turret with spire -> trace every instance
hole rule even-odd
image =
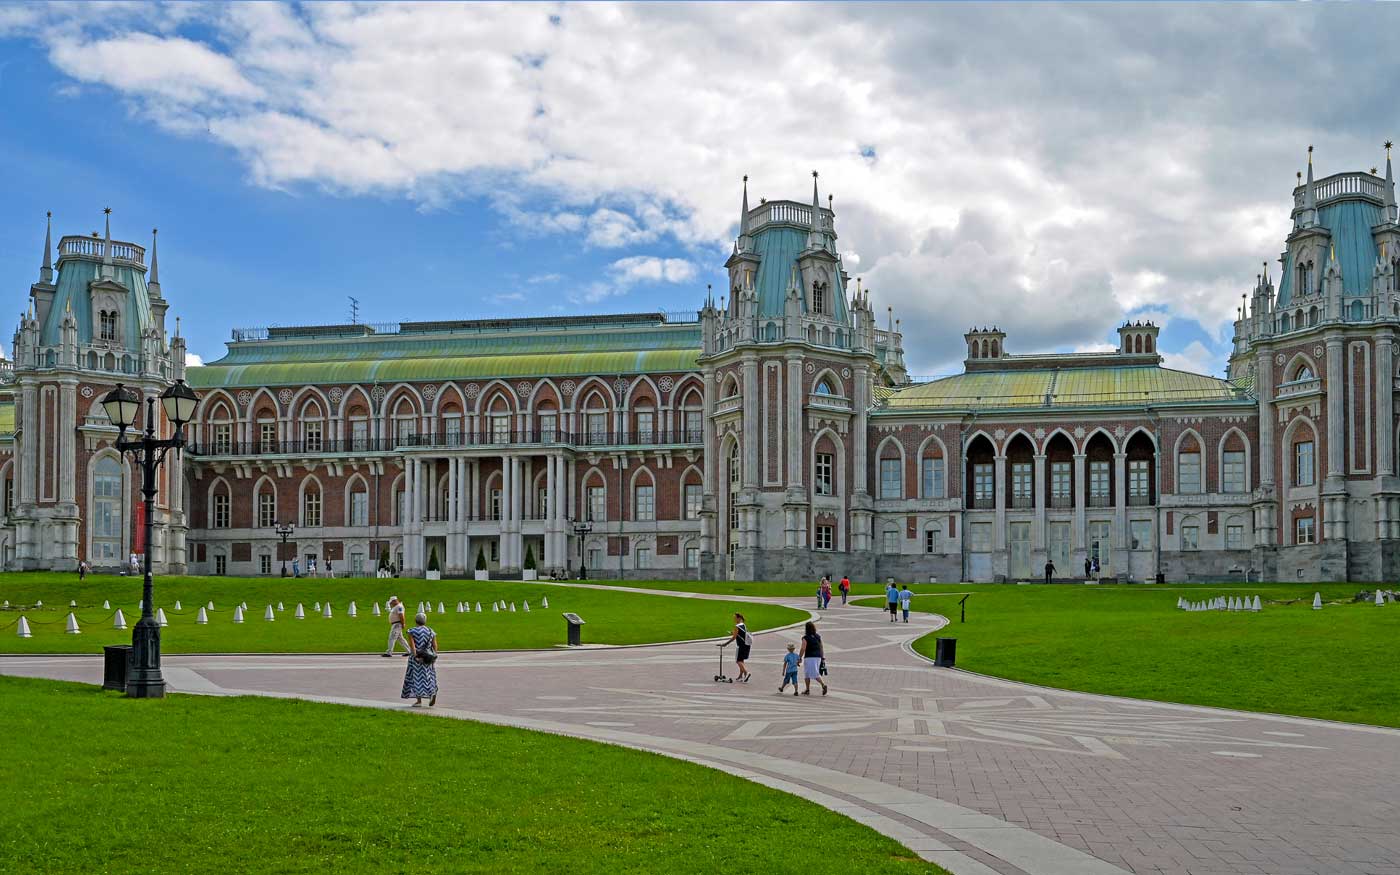
[[[1397,204],[1391,157],[1392,142],[1388,140],[1383,144],[1386,152],[1385,179],[1383,186],[1383,198],[1385,214],[1385,221],[1391,224],[1396,224],[1400,219],[1397,214]]]
[[[1309,145],[1307,149],[1308,155],[1307,162],[1306,181],[1303,194],[1303,205],[1299,220],[1301,228],[1310,228],[1315,226],[1317,222],[1316,199],[1312,154],[1313,146]]]
[[[41,264],[39,284],[52,285],[53,281],[51,232],[52,220],[52,211],[46,213],[46,230],[43,255]]]

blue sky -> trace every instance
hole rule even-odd
[[[231,327],[345,321],[352,294],[368,322],[659,309],[693,311],[721,270],[738,217],[739,177],[750,174],[752,198],[808,198],[812,168],[833,194],[846,264],[902,321],[912,371],[932,375],[957,368],[961,332],[973,324],[1001,324],[1012,352],[1095,348],[1111,342],[1123,318],[1156,318],[1170,365],[1219,373],[1230,345],[1229,320],[1262,261],[1276,259],[1287,230],[1290,186],[1309,143],[1317,144],[1320,175],[1378,164],[1396,121],[1377,61],[1389,56],[1390,8],[895,5],[667,5],[222,5],[154,4],[0,6],[0,160],[9,171],[0,218],[0,269],[16,316],[37,273],[45,210],[55,212],[55,235],[100,229],[102,207],[112,206],[114,236],[143,243],[160,227],[162,285],[197,355],[216,359]]]

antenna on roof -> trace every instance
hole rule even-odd
[[[350,303],[350,321],[352,325],[359,325],[359,300],[352,296],[347,296]]]

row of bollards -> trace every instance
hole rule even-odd
[[[1191,602],[1179,597],[1177,604],[1177,609],[1189,612],[1210,611],[1249,612],[1259,612],[1261,608],[1260,596],[1256,595],[1252,599],[1248,597],[1222,596],[1198,602]]]

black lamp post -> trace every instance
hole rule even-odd
[[[580,560],[580,568],[579,579],[586,579],[586,569],[584,563],[584,542],[586,535],[592,531],[592,526],[591,522],[585,521],[573,524],[573,531],[578,541],[578,548]]]
[[[294,533],[294,525],[290,523],[274,523],[275,531],[277,535],[281,537],[282,551],[281,549],[282,559],[281,576],[284,578],[288,576],[287,568],[286,564],[287,560],[285,547],[289,538]]]
[[[126,692],[130,698],[159,698],[164,696],[165,686],[160,666],[160,627],[154,616],[151,549],[155,499],[157,495],[156,473],[169,450],[183,448],[185,441],[183,426],[193,418],[199,397],[180,379],[160,394],[162,410],[173,427],[173,436],[165,439],[156,438],[155,398],[146,398],[145,430],[134,440],[125,440],[126,432],[135,422],[142,399],[138,393],[119,384],[103,398],[102,405],[109,419],[120,431],[115,447],[122,453],[129,453],[142,470],[141,492],[144,499],[144,575],[141,619],[134,626]]]

